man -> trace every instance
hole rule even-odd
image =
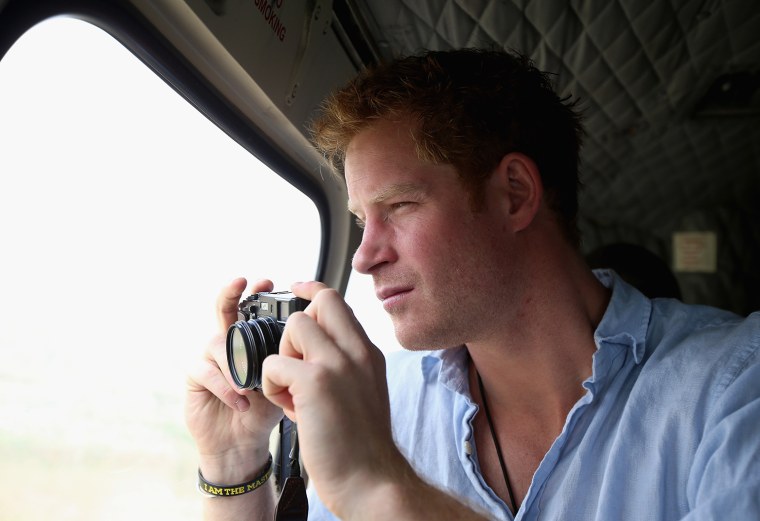
[[[465,50],[410,57],[367,72],[331,98],[314,126],[316,144],[346,178],[349,208],[365,231],[353,262],[355,270],[373,276],[376,291],[406,351],[389,356],[387,369],[340,295],[318,283],[295,284],[294,293],[313,302],[306,311],[290,317],[277,355],[265,360],[263,394],[238,392],[230,383],[221,337],[210,345],[203,367],[190,377],[187,422],[198,444],[202,476],[211,483],[245,483],[266,472],[269,434],[283,411],[298,422],[303,460],[315,488],[310,519],[375,519],[554,519],[571,520],[759,518],[760,444],[757,428],[760,411],[760,329],[757,315],[744,320],[722,311],[687,306],[671,300],[651,301],[610,272],[591,273],[577,249],[577,168],[581,129],[572,105],[556,97],[546,77],[525,59],[505,53]],[[271,519],[274,499],[267,485],[249,493],[206,501],[206,519]],[[222,331],[231,323],[246,282],[240,278],[223,291],[218,306]],[[253,284],[252,292],[272,289],[268,280]]]

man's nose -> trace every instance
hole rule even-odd
[[[357,272],[365,274],[370,274],[383,264],[394,262],[397,258],[396,252],[392,244],[393,240],[392,233],[388,226],[383,223],[376,223],[368,221],[365,225],[361,242],[354,255],[352,262],[352,266]]]

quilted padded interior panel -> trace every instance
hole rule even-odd
[[[760,75],[760,2],[753,0],[569,0],[356,0],[386,57],[415,53],[422,50],[467,47],[499,47],[515,49],[531,57],[539,68],[555,73],[558,92],[581,99],[587,136],[583,152],[581,218],[585,252],[611,242],[629,242],[643,245],[670,263],[673,231],[706,230],[718,232],[718,272],[713,274],[677,274],[685,301],[716,304],[743,313],[760,308],[760,284],[755,266],[760,266],[758,231],[760,223],[760,100],[757,92],[740,106],[712,111],[711,115],[700,114],[698,103],[714,85],[731,97],[736,86],[727,80],[716,83],[723,75],[744,72]]]

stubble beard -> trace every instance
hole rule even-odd
[[[498,326],[509,314],[515,300],[517,287],[517,272],[497,264],[484,272],[477,272],[472,264],[457,263],[452,265],[451,270],[446,278],[435,282],[436,293],[425,290],[429,285],[417,284],[414,290],[420,292],[412,301],[393,311],[390,315],[399,344],[406,349],[414,351],[448,349],[492,338]],[[504,293],[504,288],[509,288],[510,296]]]
[[[455,290],[456,286],[450,284],[442,286],[446,289],[437,295],[420,295],[424,298],[415,298],[415,302],[409,303],[389,314],[394,327],[395,336],[402,347],[411,351],[434,350],[446,349],[463,345],[475,333],[470,329],[477,325],[477,321],[459,312],[458,305],[463,297]],[[418,285],[415,290],[422,291]]]

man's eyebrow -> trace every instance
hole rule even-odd
[[[371,204],[379,204],[389,199],[402,195],[406,196],[419,197],[425,194],[426,191],[423,187],[416,183],[401,183],[391,185],[378,192],[369,202]],[[358,210],[352,205],[352,201],[349,199],[347,203],[348,211],[354,215]]]

